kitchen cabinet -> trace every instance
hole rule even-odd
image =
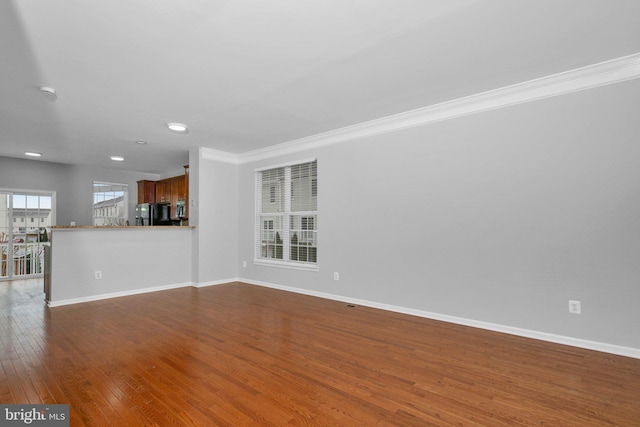
[[[177,218],[176,206],[179,199],[180,201],[179,194],[179,181],[184,179],[181,177],[174,177],[169,180],[170,192],[170,196],[171,210],[170,214],[172,218]]]
[[[170,183],[168,179],[163,179],[165,180],[156,181],[156,190],[155,195],[156,199],[156,203],[169,203],[171,199],[170,188]]]
[[[188,175],[183,175],[167,179],[170,190],[171,217],[177,219],[177,209],[176,209],[178,202],[184,202],[185,208],[188,203]],[[187,218],[188,216],[187,209],[185,209],[184,217]]]
[[[178,177],[178,200],[182,200],[186,201],[188,198],[188,175],[185,175],[181,177]]]
[[[185,174],[156,181],[147,181],[149,180],[138,181],[138,204],[145,203],[165,203],[170,204],[170,217],[177,221],[177,206],[178,202],[184,202],[185,208],[184,219],[188,219],[188,199],[189,183],[188,166],[185,166]]]
[[[156,181],[142,180],[137,182],[138,186],[137,201],[138,204],[147,203],[156,203]]]
[[[190,205],[189,198],[189,165],[185,165],[184,167],[185,171],[183,185],[184,183],[184,190],[185,210],[185,218],[189,218],[189,203]]]

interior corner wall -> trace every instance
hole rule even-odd
[[[240,268],[240,278],[249,281],[362,300],[589,341],[640,349],[640,309],[640,261],[640,80],[635,80],[314,149],[296,154],[243,164],[239,168],[238,262],[248,261],[247,268]],[[318,158],[318,272],[299,271],[254,264],[254,169],[310,157]],[[569,299],[582,301],[582,315],[568,314]],[[333,272],[340,272],[340,281],[333,281]]]
[[[236,280],[238,274],[237,215],[238,204],[237,165],[225,162],[207,159],[203,154],[203,149],[195,149],[190,151],[189,162],[190,186],[189,190],[191,202],[189,209],[189,224],[195,226],[193,237],[193,251],[194,257],[192,271],[192,280],[196,286],[203,286]]]

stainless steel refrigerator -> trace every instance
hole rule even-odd
[[[142,226],[169,225],[171,224],[170,213],[170,204],[163,204],[145,203],[136,205],[135,214],[135,226]]]

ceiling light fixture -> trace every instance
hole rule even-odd
[[[176,133],[183,134],[185,134],[189,132],[187,126],[183,124],[179,123],[168,123],[167,126],[170,130]]]
[[[110,156],[110,158],[111,160],[121,162],[125,160],[124,157],[120,156]]]
[[[28,156],[35,157],[41,157],[42,155],[42,153],[34,152],[25,152],[24,154]]]
[[[43,95],[47,98],[53,101],[57,100],[57,94],[54,88],[49,87],[45,86],[41,86],[39,89]]]
[[[136,144],[142,145],[146,145],[147,143],[147,141],[139,140],[134,142],[136,142]]]

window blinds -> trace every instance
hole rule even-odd
[[[313,161],[256,171],[256,259],[278,262],[306,263],[316,264],[317,258],[317,161]]]

